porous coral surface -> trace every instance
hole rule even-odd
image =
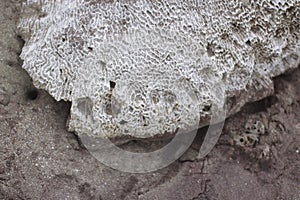
[[[91,135],[111,138],[126,135],[138,137],[147,137],[172,132],[177,129],[208,120],[212,106],[220,106],[220,93],[224,92],[228,97],[237,96],[236,91],[248,92],[270,87],[271,78],[290,68],[296,67],[299,62],[299,1],[292,0],[224,1],[180,1],[176,0],[166,1],[148,1],[142,0],[128,1],[66,0],[59,1],[49,0],[27,0],[22,3],[22,13],[19,24],[19,31],[26,42],[21,55],[24,61],[23,66],[32,78],[36,87],[46,89],[55,99],[72,101],[71,116],[69,128],[79,133],[87,133]],[[229,115],[240,107],[252,98],[244,94],[243,100],[236,104],[229,101]],[[225,91],[212,92],[215,85],[224,82]],[[267,94],[255,95],[254,100],[264,97]]]

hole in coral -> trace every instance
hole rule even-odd
[[[110,82],[110,88],[113,89],[115,88],[116,84],[115,82],[111,81]]]
[[[246,44],[250,46],[251,44],[250,40],[248,40],[247,39]]]
[[[145,116],[141,116],[141,121],[140,119],[141,124],[145,127],[149,125],[149,122],[148,124],[147,120]]]
[[[209,112],[211,108],[212,105],[205,105],[203,109],[201,109],[205,112]]]
[[[28,90],[26,93],[26,95],[27,99],[32,100],[33,100],[37,99],[38,95],[38,93],[37,89],[30,89],[32,90]]]
[[[133,107],[130,106],[129,109],[130,112],[133,112],[134,108],[133,110]]]
[[[123,120],[121,120],[120,123],[122,125],[127,124],[125,123],[129,123],[127,121]]]
[[[39,18],[43,18],[47,16],[47,13],[40,13],[39,16]]]
[[[255,140],[254,142],[254,138],[253,140],[252,138],[248,136],[247,139],[248,140],[250,144],[254,144]]]
[[[93,48],[92,47],[88,47],[89,50],[92,51],[93,51]]]

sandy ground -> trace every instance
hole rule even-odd
[[[300,200],[300,68],[274,79],[275,91],[273,95],[258,102],[248,104],[238,113],[227,120],[221,137],[218,143],[211,153],[204,160],[194,160],[205,129],[200,130],[197,139],[186,155],[168,167],[152,173],[142,174],[133,174],[118,172],[103,165],[93,158],[85,148],[81,146],[76,136],[72,133],[66,131],[65,125],[69,113],[70,103],[64,102],[57,102],[45,92],[34,88],[28,75],[21,67],[22,62],[18,57],[22,47],[22,40],[16,35],[16,11],[13,6],[14,1],[0,0],[0,157],[0,199],[80,199],[117,200],[122,199],[133,200],[137,199],[146,200],[163,200],[238,199],[270,199]],[[246,145],[238,145],[237,136],[248,134],[245,125],[250,122],[261,121],[265,129],[265,133],[256,135],[258,140]]]

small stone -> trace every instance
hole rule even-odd
[[[9,104],[10,100],[10,96],[8,94],[2,93],[0,91],[0,104],[4,105],[5,106]]]
[[[290,97],[289,96],[286,100],[288,106],[289,106],[293,104],[293,99]]]

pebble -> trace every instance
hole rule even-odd
[[[10,96],[7,94],[1,93],[0,91],[0,104],[5,105],[3,106],[7,106],[9,104],[10,100]]]
[[[286,101],[288,106],[292,105],[293,103],[293,99],[289,97],[286,99]]]
[[[10,96],[7,91],[6,87],[2,85],[0,85],[0,104],[4,105],[5,106],[9,104],[10,100]]]

